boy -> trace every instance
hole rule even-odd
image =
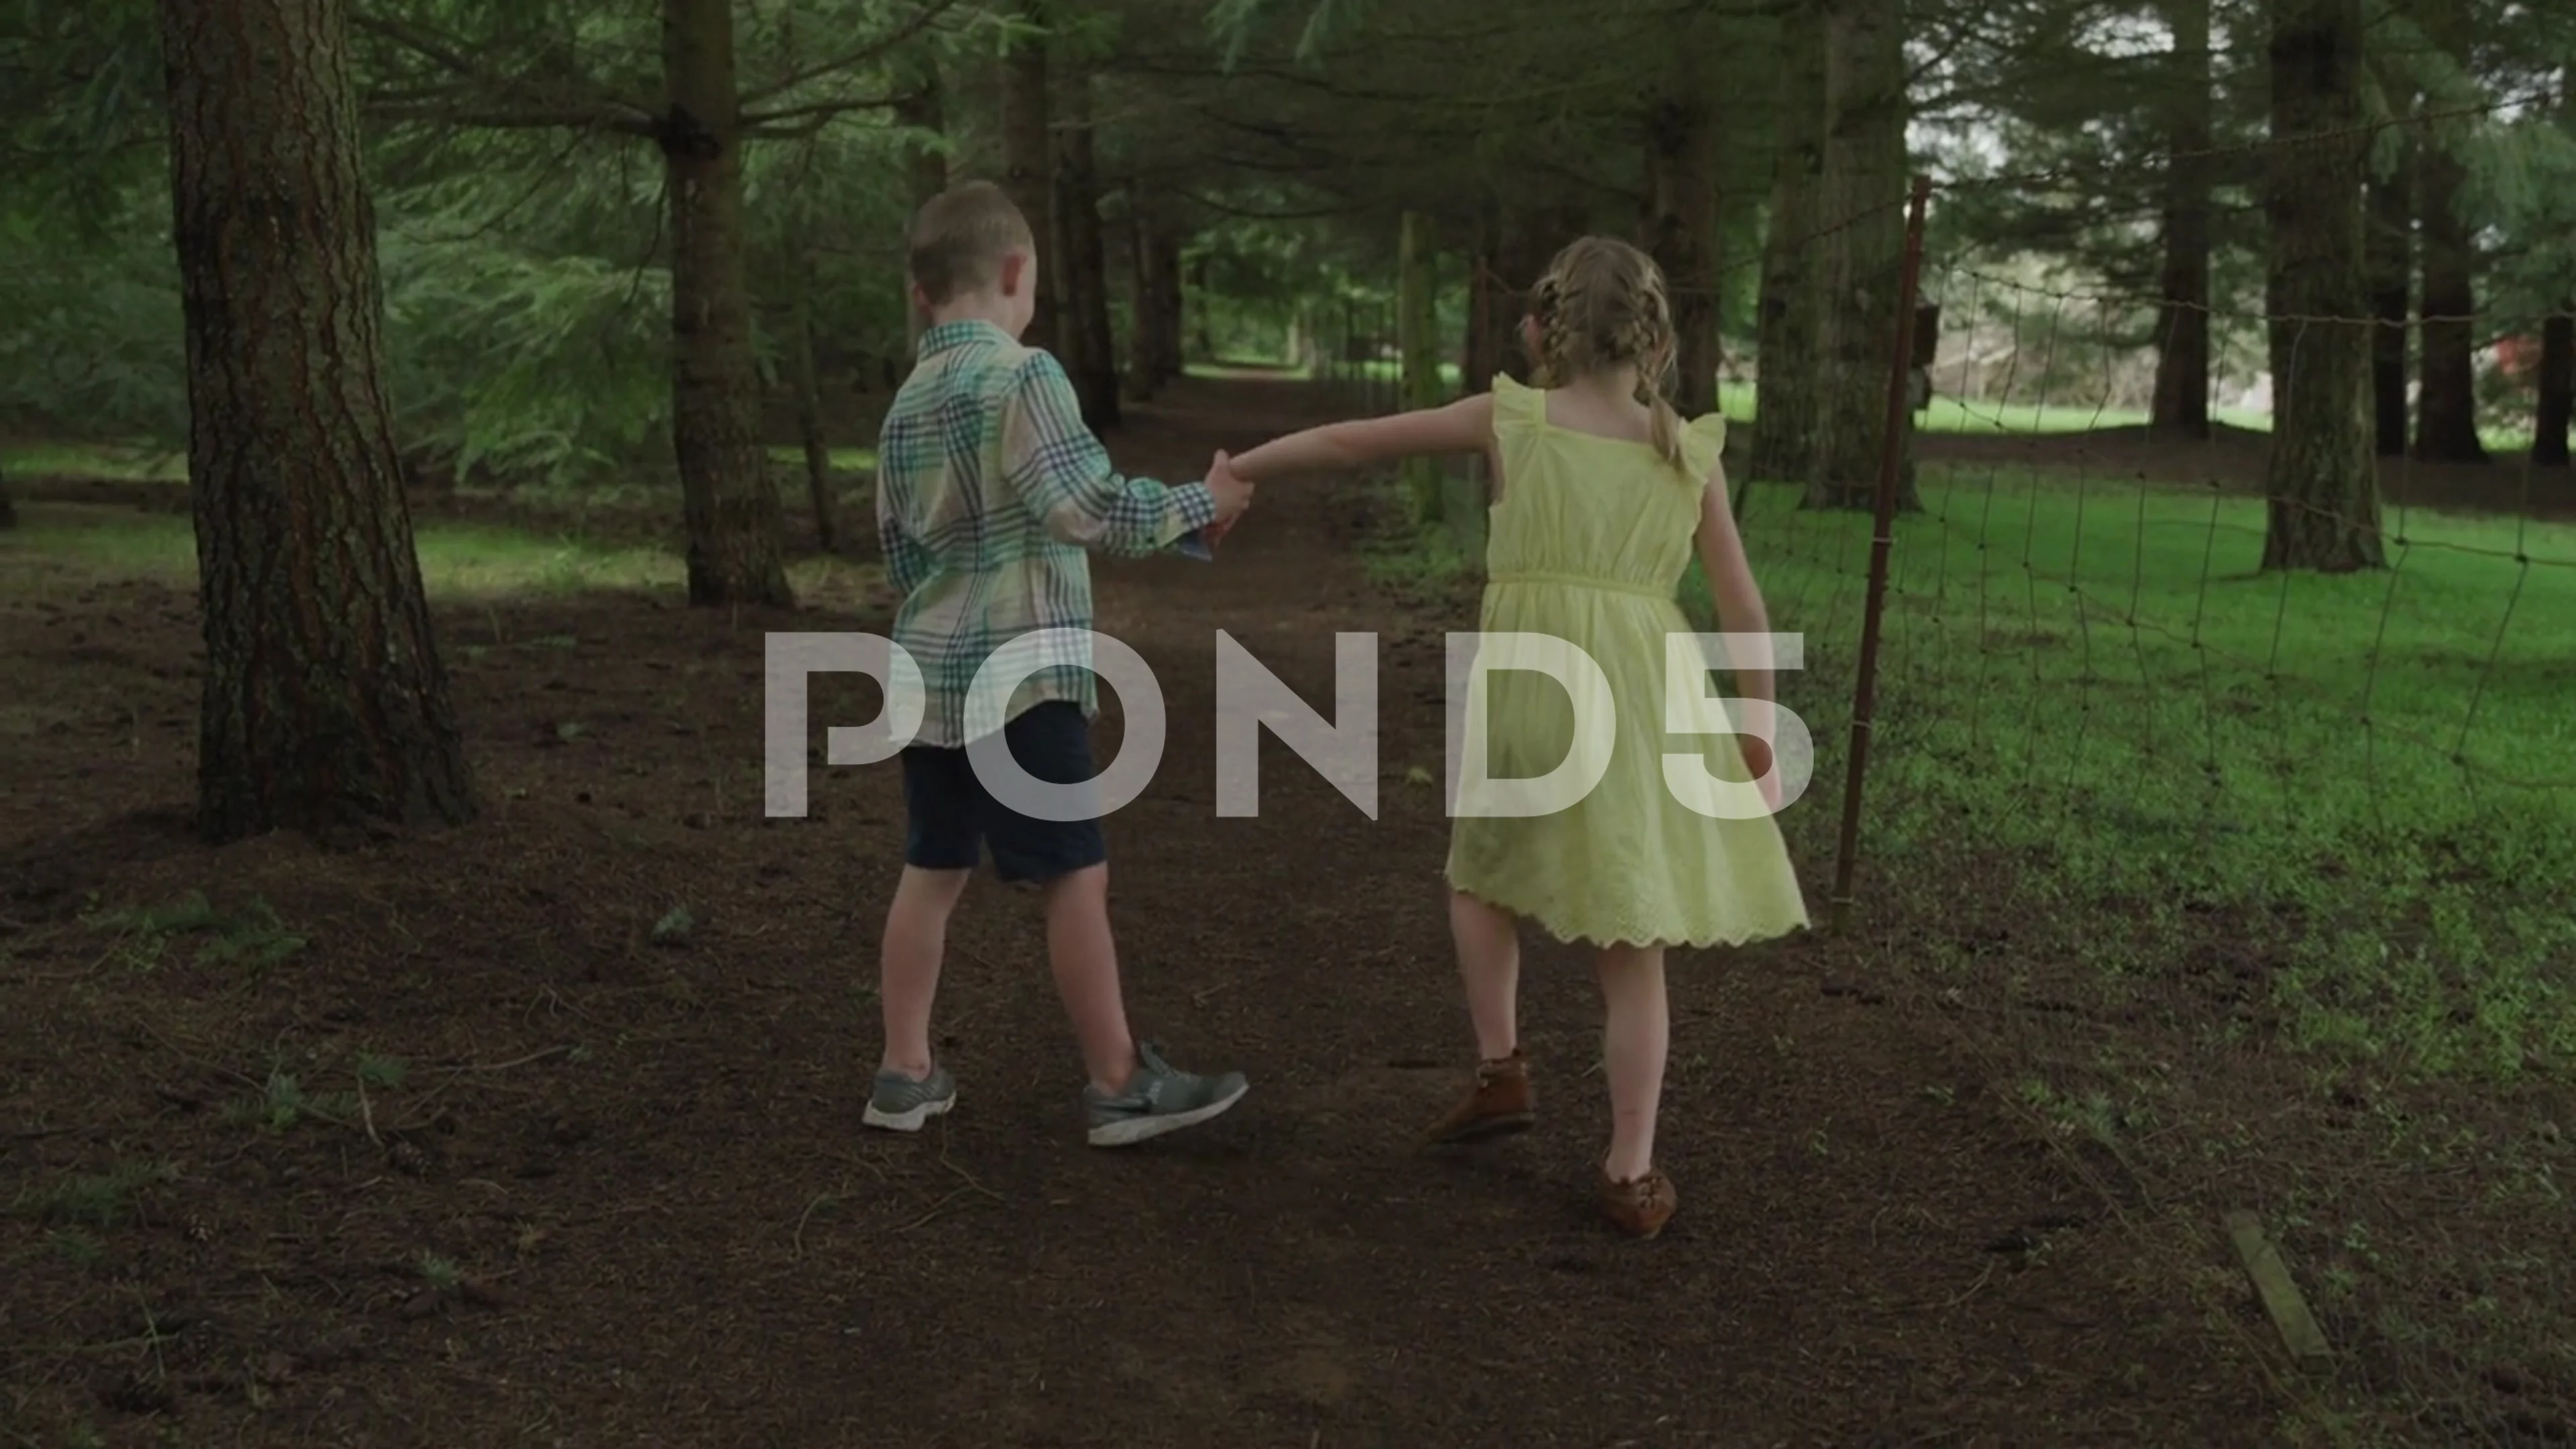
[[[1121,1147],[1204,1121],[1232,1107],[1248,1089],[1240,1073],[1210,1078],[1178,1070],[1128,1032],[1106,906],[1106,853],[1097,819],[1062,822],[1031,818],[1001,803],[979,777],[965,746],[994,723],[985,707],[969,732],[967,698],[978,669],[1005,642],[1041,629],[1090,630],[1092,613],[1086,546],[1129,557],[1171,550],[1206,559],[1211,539],[1248,507],[1252,488],[1227,472],[1221,452],[1208,480],[1175,488],[1114,472],[1056,359],[1017,341],[1034,315],[1038,258],[1029,224],[999,188],[979,181],[949,190],[921,208],[908,241],[914,305],[927,315],[916,363],[882,426],[877,517],[891,580],[905,592],[893,635],[921,666],[926,698],[921,728],[903,756],[908,822],[907,860],[886,924],[881,963],[885,1050],[864,1122],[909,1133],[955,1105],[955,1081],[930,1055],[929,1023],[948,919],[987,843],[1002,879],[1042,886],[1054,979],[1075,1027],[1090,1080],[1082,1097],[1091,1145]],[[1087,649],[1054,646],[1001,712],[1003,742],[1028,775],[1055,787],[1093,780],[1088,731],[1097,700]]]

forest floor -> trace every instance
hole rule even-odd
[[[669,589],[447,593],[436,611],[486,808],[469,828],[333,851],[283,836],[212,850],[190,840],[197,629],[189,584],[19,553],[0,582],[0,1268],[0,1443],[1080,1446],[2222,1444],[2278,1442],[2294,1412],[2264,1319],[2213,1224],[2145,1211],[2013,1096],[2011,1076],[1879,968],[1883,940],[1823,931],[1743,953],[1676,957],[1674,1049],[1660,1147],[1684,1208],[1659,1242],[1616,1241],[1592,1214],[1589,1172],[1606,1130],[1594,985],[1578,953],[1532,941],[1522,996],[1543,1116],[1529,1137],[1469,1153],[1414,1150],[1471,1057],[1442,909],[1442,635],[1473,601],[1456,590],[1389,594],[1365,560],[1376,505],[1363,489],[1270,487],[1218,563],[1101,563],[1099,625],[1152,663],[1170,709],[1167,753],[1145,796],[1110,819],[1114,909],[1136,1027],[1187,1064],[1248,1071],[1247,1102],[1207,1129],[1120,1154],[1082,1145],[1078,1061],[1049,983],[1035,903],[980,880],[953,928],[937,1038],[962,1087],[959,1111],[915,1139],[858,1125],[878,1045],[873,958],[903,835],[896,768],[815,769],[809,818],[762,818],[763,632],[885,629],[892,601],[858,569],[833,570],[797,612],[690,612]],[[1380,818],[1265,737],[1259,818],[1217,819],[1212,789],[1216,631],[1329,711],[1337,630],[1381,636]],[[1310,390],[1244,380],[1182,383],[1111,440],[1123,465],[1172,477],[1317,414]],[[818,678],[814,728],[875,713],[868,685]],[[25,489],[32,524],[93,507]],[[1121,708],[1107,698],[1098,758],[1118,749]],[[1829,859],[1803,861],[1820,922]]]

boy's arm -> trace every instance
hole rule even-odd
[[[1328,424],[1283,436],[1232,458],[1233,471],[1248,482],[1257,484],[1296,474],[1349,471],[1377,461],[1416,456],[1484,451],[1493,430],[1493,397],[1477,393],[1444,406],[1377,418]]]
[[[1210,555],[1201,533],[1216,516],[1216,501],[1203,482],[1171,487],[1150,479],[1125,477],[1116,472],[1104,448],[1081,420],[1078,398],[1056,358],[1038,351],[1026,363],[1002,419],[1006,481],[1052,537],[1119,556],[1141,557],[1169,548],[1204,559]]]

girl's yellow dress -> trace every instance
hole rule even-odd
[[[1527,668],[1490,668],[1503,657],[1490,635],[1525,632],[1564,640],[1597,663],[1608,690],[1583,693],[1594,740],[1609,747],[1599,784],[1566,809],[1522,817],[1457,814],[1446,867],[1453,888],[1532,920],[1560,940],[1608,944],[1711,946],[1777,937],[1809,924],[1800,886],[1774,818],[1720,819],[1691,808],[1667,785],[1666,754],[1694,754],[1718,780],[1750,780],[1734,735],[1667,734],[1667,635],[1695,633],[1675,599],[1692,554],[1703,488],[1724,446],[1724,419],[1716,414],[1690,423],[1682,436],[1687,478],[1648,445],[1571,432],[1546,421],[1544,393],[1499,375],[1494,381],[1495,431],[1505,490],[1491,512],[1482,618],[1483,688],[1468,691],[1467,740],[1484,730],[1487,778],[1503,782],[1547,775],[1571,756],[1577,703],[1564,685]],[[1704,696],[1727,688],[1723,673],[1686,681]]]

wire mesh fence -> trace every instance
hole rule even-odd
[[[2333,316],[2197,301],[2211,346],[2198,406],[2157,409],[2149,338],[2175,304],[1934,246],[1887,266],[1907,330],[1880,340],[1890,417],[1883,515],[1817,503],[1809,478],[1734,478],[1740,522],[1776,628],[1805,635],[1807,669],[1781,685],[1818,742],[1817,776],[1785,822],[1810,868],[1853,908],[1835,950],[1878,967],[1901,1000],[1986,1062],[2015,1108],[2101,1186],[2113,1210],[2253,1353],[2281,1356],[2280,1329],[2248,1288],[2222,1220],[2247,1210],[2279,1249],[2332,1358],[2284,1387],[2364,1439],[2536,1445],[2576,1441],[2576,1211],[2566,1200],[2576,1152],[2576,475],[2534,462],[2530,370],[2486,369],[2486,462],[2437,462],[2333,435],[2324,450],[2361,463],[2328,477],[2316,438],[2373,424],[2366,366],[2342,416],[2318,417],[2311,368],[2344,367],[2392,328],[2413,346],[2446,316]],[[1469,567],[1481,547],[1475,481],[1461,471],[1442,530]],[[1511,335],[1530,281],[1484,275],[1477,326]],[[2365,537],[2379,566],[2301,565],[2299,538]],[[2478,336],[2536,337],[2551,319],[2489,312]],[[1730,467],[1762,424],[1734,388]],[[1968,184],[1928,188],[1934,214]],[[1392,317],[1369,345],[1395,357]]]

